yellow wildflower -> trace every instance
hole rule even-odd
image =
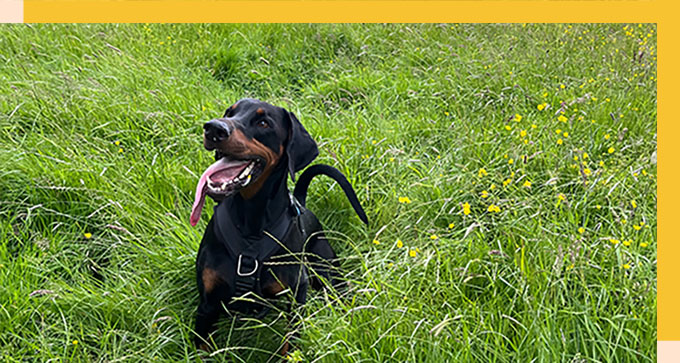
[[[471,211],[470,208],[470,206],[468,202],[465,202],[463,205],[463,214],[465,215],[469,215]]]
[[[609,154],[611,154],[615,152],[615,148],[613,147],[611,147],[607,150]]]
[[[560,145],[564,144],[563,143],[563,141],[561,138],[557,140],[557,144]]]
[[[376,239],[375,239],[371,242],[375,245],[379,245],[381,243]]]
[[[624,264],[621,266],[625,269],[630,269],[631,266],[628,264]]]
[[[478,172],[478,176],[481,177],[486,176],[488,174],[486,170],[484,168],[480,168]]]
[[[399,203],[406,204],[410,204],[411,202],[411,200],[407,197],[399,197],[398,199]]]
[[[625,240],[621,243],[625,246],[630,246],[632,242],[632,240]]]
[[[637,208],[637,205],[635,201],[633,201],[635,200],[631,201],[631,205],[634,209]]]
[[[604,136],[605,140],[609,140],[610,138],[610,134],[605,134]]]
[[[563,122],[569,121],[568,120],[564,115],[560,115],[559,117],[558,115],[558,121]]]
[[[640,244],[640,248],[641,247],[643,248],[648,246],[648,243],[644,242],[641,242]]]
[[[88,232],[89,233],[84,233],[84,237],[87,239],[90,239],[92,236],[92,234]]]
[[[566,139],[569,135],[569,133],[568,132],[564,132],[563,135]]]
[[[533,124],[531,126],[532,129],[536,129],[537,127],[537,125]]]
[[[500,212],[500,208],[497,206],[493,204],[491,204],[490,206],[489,204],[488,211],[493,213],[494,212]]]
[[[609,239],[609,242],[615,245],[621,242],[617,239]]]
[[[396,243],[397,248],[401,248],[403,247],[403,243],[399,238],[396,242]]]
[[[589,176],[591,174],[591,170],[589,168],[585,168],[584,167],[583,172],[586,176]]]
[[[504,187],[511,183],[512,181],[513,180],[509,178],[503,181],[503,185]]]
[[[527,134],[526,130],[521,130],[520,133],[520,137],[525,137]]]
[[[510,158],[508,161],[508,164],[513,164],[514,163],[514,159]]]
[[[508,132],[509,131],[512,129],[511,126],[507,125],[506,124],[505,128]]]
[[[438,238],[438,236],[434,234],[433,233],[430,237],[431,240],[437,240]]]
[[[514,121],[518,122],[522,120],[523,117],[521,115],[517,114],[515,114]]]
[[[79,341],[77,340],[73,340],[72,343],[74,345],[78,345],[79,343]]]
[[[537,108],[540,112],[541,111],[547,106],[547,103],[543,103],[538,105],[537,104]]]
[[[454,223],[450,223],[448,226],[449,229],[453,229],[454,227]]]
[[[523,183],[523,187],[527,187],[527,188],[531,187],[531,182],[527,180]]]
[[[483,198],[487,198],[488,196],[488,191],[484,190],[481,193],[481,197]]]
[[[585,232],[585,228],[581,227],[579,227],[578,230],[579,233],[582,234]]]
[[[416,250],[410,250],[409,252],[409,256],[412,257],[416,257],[417,253]]]

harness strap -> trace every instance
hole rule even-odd
[[[227,249],[236,267],[234,283],[234,296],[242,296],[250,292],[261,293],[261,288],[259,284],[260,275],[265,261],[281,247],[280,242],[288,240],[289,236],[297,229],[301,232],[305,231],[300,222],[301,207],[291,193],[290,197],[291,203],[284,211],[271,228],[257,238],[244,238],[238,233],[232,233],[238,229],[234,226],[226,203],[221,203],[215,207],[214,219],[219,222],[215,224],[215,232]]]

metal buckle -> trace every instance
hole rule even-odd
[[[239,255],[238,261],[237,264],[237,274],[242,277],[245,277],[253,275],[257,270],[258,268],[258,260],[256,259],[254,259],[255,263],[255,266],[252,271],[251,271],[247,273],[242,273],[241,270],[241,264],[243,255]]]

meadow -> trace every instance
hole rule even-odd
[[[332,291],[310,292],[307,306],[296,310],[299,349],[284,359],[293,362],[652,362],[656,360],[656,26],[652,24],[279,24],[265,25],[171,24],[73,25],[0,25],[0,361],[149,362],[201,361],[193,345],[193,320],[198,299],[193,261],[213,204],[210,200],[196,229],[188,224],[196,179],[214,158],[201,147],[202,125],[241,97],[255,97],[286,108],[296,114],[320,146],[318,162],[335,166],[349,177],[372,224],[362,225],[337,185],[320,176],[312,183],[306,205],[321,218],[352,287],[341,296]],[[272,362],[285,333],[286,313],[274,312],[261,321],[247,316],[224,317],[214,338],[218,348],[207,361]]]

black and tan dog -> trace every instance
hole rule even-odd
[[[307,189],[312,178],[322,173],[338,181],[363,223],[367,223],[367,218],[350,184],[338,170],[326,165],[315,165],[307,169],[300,177],[292,195],[287,188],[287,175],[295,181],[295,173],[309,164],[319,154],[316,144],[294,114],[282,108],[254,99],[242,99],[227,109],[223,117],[209,121],[204,126],[204,145],[207,150],[215,150],[215,163],[208,167],[199,180],[190,219],[192,226],[198,222],[207,195],[218,202],[202,239],[196,262],[197,280],[200,298],[196,319],[196,345],[208,351],[209,336],[224,307],[232,311],[264,315],[271,305],[267,302],[281,295],[293,296],[297,305],[305,302],[308,285],[318,289],[324,286],[338,286],[342,284],[337,257],[321,230],[320,222],[305,206]],[[279,353],[284,355],[288,349],[287,340]]]

